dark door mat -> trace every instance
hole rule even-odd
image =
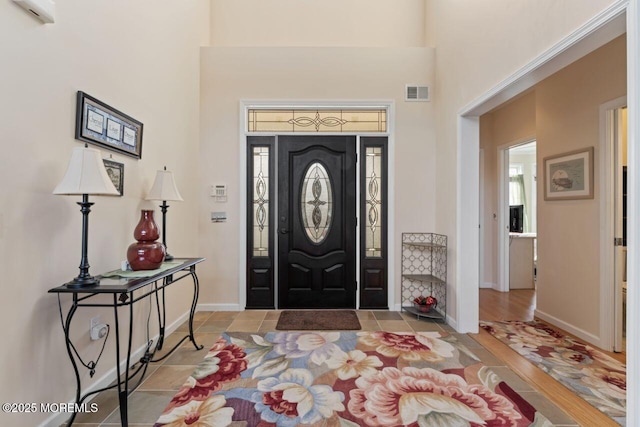
[[[276,330],[360,330],[361,326],[355,311],[349,310],[286,310],[280,314],[278,322],[276,326]]]

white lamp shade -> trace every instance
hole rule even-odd
[[[172,172],[165,170],[158,170],[152,187],[146,199],[149,200],[172,201],[183,201],[183,200],[177,188]]]
[[[54,189],[53,194],[68,195],[80,195],[84,194],[99,195],[119,195],[118,191],[109,177],[106,170],[99,150],[87,147],[79,147],[73,149],[71,159],[65,175],[60,183]]]

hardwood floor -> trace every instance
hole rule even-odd
[[[535,307],[535,290],[525,289],[512,290],[508,292],[499,292],[492,289],[480,289],[480,320],[492,321],[501,320],[523,320],[528,321],[533,320]]]
[[[496,339],[487,332],[481,329],[479,334],[469,334],[499,359],[547,398],[551,400],[575,420],[583,426],[618,426],[618,424],[566,388],[506,345]],[[498,292],[491,289],[480,289],[480,319],[488,321],[503,320],[533,320],[535,307],[535,290],[513,290],[509,292]],[[605,352],[620,360],[624,361],[624,355]]]

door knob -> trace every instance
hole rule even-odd
[[[284,228],[282,228],[281,230],[280,228],[280,233],[283,234],[288,234],[289,232],[289,230]]]

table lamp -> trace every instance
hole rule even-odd
[[[152,200],[163,201],[160,206],[162,213],[162,240],[166,250],[167,249],[166,236],[166,213],[168,209],[167,201],[183,201],[183,200],[177,188],[172,171],[167,171],[165,165],[164,170],[158,170],[156,174],[155,180],[147,197],[147,200]],[[172,260],[173,256],[167,250],[165,260]]]
[[[82,246],[81,261],[79,266],[80,274],[65,285],[68,287],[81,287],[95,285],[100,281],[89,274],[89,266],[87,254],[88,242],[88,217],[92,204],[88,200],[88,195],[119,195],[118,191],[108,176],[99,150],[91,148],[86,145],[73,149],[70,161],[65,175],[60,183],[55,188],[52,194],[61,195],[82,195],[82,202],[77,202],[80,206],[83,217],[82,228]]]

